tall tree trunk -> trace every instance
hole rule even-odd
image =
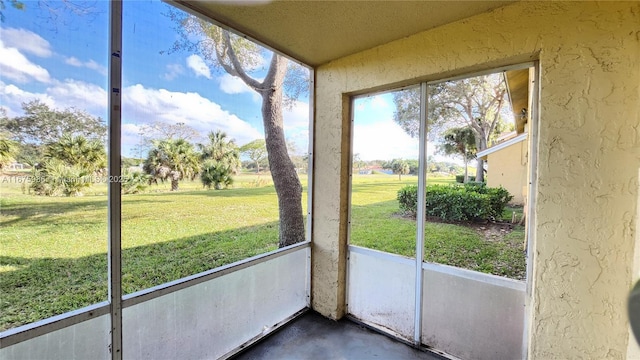
[[[477,164],[475,181],[478,182],[483,182],[484,180],[484,169],[483,171],[484,164],[484,160],[481,159],[477,159]]]
[[[297,175],[295,167],[288,154],[284,132],[282,108],[283,102],[283,84],[287,64],[285,59],[275,53],[273,56],[279,58],[272,61],[271,66],[276,66],[274,80],[270,87],[261,91],[262,101],[262,113],[265,132],[265,139],[270,169],[278,199],[279,215],[279,247],[291,245],[305,240],[305,232],[302,208],[302,187]]]
[[[468,181],[468,164],[469,160],[468,160],[465,155],[464,162],[464,174],[463,183],[467,183]]]
[[[483,160],[479,158],[477,159],[476,176],[475,181],[478,182],[483,182],[484,180],[484,160]],[[484,136],[480,136],[479,140],[477,143],[477,152],[484,151],[487,147],[487,140]]]
[[[177,191],[179,188],[179,174],[175,172],[173,172],[170,174],[171,182],[171,191]]]

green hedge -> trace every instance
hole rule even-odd
[[[456,182],[459,183],[464,183],[464,175],[456,175]],[[473,182],[475,181],[475,176],[469,175],[468,177],[468,181]]]
[[[506,204],[513,198],[505,188],[489,188],[483,183],[474,183],[462,185],[433,185],[427,186],[425,195],[426,209],[426,215],[440,218],[447,221],[459,221],[492,220],[498,218],[502,213]],[[417,213],[417,185],[408,185],[398,191],[397,198],[402,212],[413,215]]]

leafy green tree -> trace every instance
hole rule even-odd
[[[88,141],[96,140],[102,143],[106,142],[107,127],[102,119],[91,115],[84,111],[73,108],[62,110],[53,109],[39,100],[35,100],[21,104],[25,115],[12,118],[8,118],[3,110],[0,116],[0,131],[10,134],[9,139],[18,142],[19,150],[15,157],[16,161],[29,164],[34,166],[43,160],[44,150],[45,145],[55,143],[61,140],[64,135],[81,136]]]
[[[409,167],[409,172],[407,173],[414,175],[418,175],[419,171],[419,161],[414,159],[406,160],[406,161]]]
[[[288,153],[283,128],[283,107],[308,89],[308,76],[294,76],[304,75],[307,71],[301,67],[289,62],[286,58],[276,53],[272,53],[267,70],[263,79],[259,80],[249,74],[261,64],[266,51],[256,44],[195,16],[173,11],[168,15],[177,24],[182,36],[173,47],[172,51],[185,50],[199,54],[209,66],[221,69],[243,81],[246,85],[258,93],[262,99],[262,114],[268,160],[278,200],[279,210],[279,246],[282,247],[304,241],[305,237],[304,221],[302,207],[302,187],[294,165]],[[286,77],[288,69],[293,76]]]
[[[177,191],[179,188],[179,181],[185,178],[189,178],[193,179],[199,171],[199,155],[195,150],[193,145],[184,139],[167,139],[163,140],[154,140],[153,147],[149,152],[144,164],[143,168],[146,173],[152,176],[154,180],[160,179],[162,181],[169,179],[171,182],[171,191]]]
[[[184,139],[188,141],[192,141],[200,136],[197,130],[183,122],[170,123],[158,120],[153,120],[140,126],[138,133],[140,140],[135,149],[137,154],[146,154],[153,146],[153,141],[157,140],[172,139]]]
[[[203,164],[200,176],[202,182],[205,187],[219,189],[230,186],[233,182],[232,174],[236,174],[241,166],[240,155],[240,151],[234,140],[229,138],[226,133],[218,130],[218,131],[208,133],[209,143],[205,144],[199,144]]]
[[[107,131],[107,127],[105,123],[101,118],[93,116],[82,110],[74,108],[69,108],[62,110],[53,109],[39,100],[34,100],[21,105],[25,115],[13,118],[7,118],[1,126],[5,130],[13,135],[13,139],[22,143],[29,143],[39,145],[58,142],[65,135],[81,136],[89,140],[97,140],[103,143],[106,139]]]
[[[468,182],[468,162],[474,158],[476,153],[476,139],[473,130],[467,127],[462,128],[452,128],[446,131],[443,135],[443,140],[439,147],[439,152],[445,155],[451,155],[458,156],[464,160],[464,182]]]
[[[445,82],[429,86],[427,119],[430,139],[452,127],[468,127],[473,131],[477,151],[481,151],[487,148],[491,141],[500,130],[507,128],[502,125],[502,115],[508,95],[503,73],[499,73]],[[394,94],[394,101],[396,108],[393,119],[410,135],[417,138],[419,126],[419,111],[420,97],[418,91],[404,91]],[[484,178],[483,167],[484,163],[483,159],[478,159],[476,180],[481,182]]]
[[[399,177],[399,181],[402,181],[401,176],[407,174],[409,174],[410,169],[410,165],[409,164],[406,160],[402,159],[393,159],[393,160],[384,164],[383,168],[392,170],[395,175],[396,173]]]
[[[259,173],[260,171],[260,164],[267,160],[267,153],[266,144],[264,139],[258,139],[248,143],[244,145],[240,148],[240,152],[248,157],[254,162],[256,168],[256,172]]]

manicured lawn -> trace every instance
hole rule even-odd
[[[415,258],[416,222],[412,219],[398,215],[398,203],[396,199],[397,190],[406,185],[418,183],[416,177],[404,176],[401,183],[396,177],[377,175],[354,175],[352,191],[351,244]],[[440,263],[517,279],[524,279],[526,266],[522,245],[524,237],[524,227],[517,226],[510,232],[494,241],[485,239],[481,227],[489,229],[491,225],[476,224],[471,227],[435,222],[427,222],[425,230],[425,261]],[[454,183],[454,179],[428,178],[428,184]],[[511,210],[523,212],[517,209],[505,209],[505,218],[511,219]]]
[[[220,191],[204,190],[198,182],[183,182],[179,192],[169,192],[169,184],[154,186],[145,194],[123,195],[122,203],[123,291],[127,294],[230,263],[277,248],[277,200],[269,175],[244,174],[237,177],[234,189]],[[40,197],[22,193],[20,184],[0,182],[0,329],[10,328],[107,300],[107,189],[105,185],[95,185],[80,198]],[[403,185],[417,182],[417,178],[405,175],[400,183],[397,176],[372,175],[354,177],[351,243],[407,256],[414,256],[415,221],[397,215],[396,190]],[[473,228],[450,224],[428,223],[425,250],[427,260],[518,278],[524,273],[524,257],[521,250],[524,230],[511,232],[500,242],[488,242]],[[453,182],[452,178],[434,181]]]
[[[86,196],[73,198],[59,197],[41,197],[22,194],[19,184],[0,183],[0,330],[38,320],[95,303],[107,300],[107,202],[105,185],[94,186]],[[181,191],[174,193],[168,192],[169,184],[163,184],[150,189],[150,193],[135,195],[124,195],[122,199],[123,292],[127,294],[276,249],[278,240],[277,217],[277,202],[273,186],[252,188],[256,175],[240,176],[236,184],[242,188],[221,191],[203,190],[198,182],[181,184]]]

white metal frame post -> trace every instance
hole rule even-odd
[[[109,270],[109,297],[111,317],[111,339],[110,352],[113,360],[122,360],[122,301],[121,246],[121,185],[120,181],[121,171],[121,84],[122,62],[121,54],[122,50],[122,0],[111,0],[110,7],[109,88],[109,172],[108,183],[109,189],[108,198],[109,220],[109,256],[108,260]]]
[[[312,219],[313,209],[313,203],[314,185],[313,181],[314,169],[314,157],[315,111],[315,69],[309,69],[310,82],[309,85],[309,128],[310,132],[307,152],[308,156],[307,171],[307,206],[306,241],[311,242],[313,231],[313,223]],[[309,248],[308,255],[307,287],[307,306],[311,307],[311,256],[311,251]]]
[[[427,148],[426,144],[427,124],[427,85],[424,81],[420,86],[420,110],[419,149],[419,172],[418,185],[417,208],[416,239],[415,274],[415,310],[414,333],[414,343],[417,347],[421,345],[422,325],[423,276],[422,266],[424,255],[425,217],[425,208],[426,170]]]
[[[526,237],[527,241],[526,250],[526,292],[525,303],[522,358],[527,360],[529,347],[529,334],[531,330],[532,308],[533,291],[535,280],[533,275],[535,256],[535,225],[536,215],[535,211],[536,205],[538,177],[537,173],[538,163],[538,150],[540,118],[539,114],[540,108],[541,71],[539,61],[535,61],[532,66],[534,74],[533,79],[532,100],[530,112],[530,129],[528,149],[529,159],[529,179],[526,209]]]

